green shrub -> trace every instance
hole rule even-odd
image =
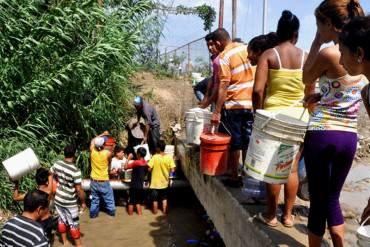
[[[0,153],[0,161],[28,147],[33,147],[44,166],[48,167],[57,158],[66,143],[76,143],[82,154],[77,161],[84,174],[88,175],[88,155],[86,151],[91,138],[103,130],[110,129],[117,137],[130,113],[129,105],[134,92],[129,79],[134,74],[136,66],[134,57],[137,53],[137,44],[141,38],[141,29],[146,18],[150,13],[152,6],[150,0],[127,0],[115,1],[115,5],[104,9],[99,7],[96,0],[0,0]],[[0,190],[1,198],[0,209],[14,209],[10,196],[11,185],[1,165],[0,172]],[[28,189],[35,186],[31,175],[23,179],[22,189]]]

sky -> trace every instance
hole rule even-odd
[[[310,49],[311,43],[315,36],[316,30],[316,23],[314,15],[315,8],[320,4],[321,0],[268,0],[268,19],[267,26],[269,31],[276,31],[277,23],[282,11],[286,9],[289,10],[299,18],[301,26],[300,31],[300,37],[297,45],[307,51]],[[167,21],[164,27],[163,34],[160,44],[161,51],[166,47],[170,50],[206,35],[206,33],[203,29],[203,22],[199,17],[190,15],[167,15]],[[237,37],[241,37],[243,41],[247,42],[255,36],[262,34],[262,26],[263,0],[238,0],[237,23]],[[217,17],[213,27],[213,29],[217,28],[218,20],[219,0],[174,0],[174,6],[181,5],[190,6],[198,6],[204,4],[210,5],[214,7],[217,13]],[[231,34],[231,0],[225,0],[224,26]],[[366,13],[370,13],[370,0],[359,0]],[[162,3],[169,3],[173,0],[163,0]]]

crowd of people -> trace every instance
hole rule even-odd
[[[297,165],[300,159],[304,159],[308,178],[310,206],[308,220],[308,241],[310,247],[320,247],[327,226],[334,246],[344,246],[344,221],[339,202],[340,193],[353,162],[357,144],[357,117],[362,100],[370,117],[370,87],[366,84],[370,76],[370,16],[365,16],[359,0],[323,0],[315,11],[317,31],[308,54],[296,46],[299,36],[300,21],[290,10],[283,11],[275,32],[255,37],[246,45],[240,40],[231,40],[227,30],[220,28],[204,37],[212,57],[213,76],[207,80],[206,89],[203,84],[204,97],[200,98],[199,107],[206,108],[212,105],[212,122],[220,125],[219,131],[231,135],[229,155],[230,178],[225,182],[234,188],[242,186],[238,170],[240,160],[245,161],[255,113],[258,109],[282,113],[307,122],[307,133],[298,153],[293,162],[288,182],[284,186],[284,207],[281,223],[286,227],[294,226],[293,206],[297,195],[298,183]],[[91,192],[90,219],[98,217],[101,206],[100,200],[104,200],[105,212],[112,217],[116,215],[115,196],[109,180],[119,178],[122,171],[132,169],[127,211],[129,215],[142,213],[141,207],[145,198],[146,175],[150,172],[151,176],[149,186],[151,193],[152,211],[156,215],[160,203],[164,214],[168,212],[167,198],[171,172],[175,169],[173,158],[165,154],[165,143],[160,137],[160,123],[155,109],[140,97],[136,97],[134,103],[137,113],[137,120],[131,127],[141,126],[140,120],[144,118],[142,141],[149,144],[149,150],[153,155],[150,160],[146,160],[148,150],[142,147],[135,151],[117,146],[112,150],[105,147],[107,131],[96,137],[90,143],[91,169]],[[15,184],[13,200],[23,201],[24,209],[23,213],[12,218],[4,225],[0,242],[6,246],[48,246],[52,237],[52,211],[56,210],[58,217],[57,228],[64,244],[68,243],[67,232],[74,241],[76,246],[81,246],[79,223],[79,213],[86,209],[85,194],[81,185],[81,172],[75,165],[75,147],[71,145],[64,148],[64,160],[56,161],[49,171],[41,167],[36,173],[37,188],[24,194],[19,194],[19,182]],[[278,226],[277,210],[281,184],[267,184],[267,212],[261,212],[257,217],[268,227]],[[360,220],[365,222],[370,214],[370,200]],[[134,133],[128,143],[139,144]],[[59,181],[55,192],[53,189],[53,176]],[[323,49],[323,44],[333,43]]]
[[[145,202],[150,202],[153,214],[158,214],[159,204],[164,215],[168,213],[168,189],[172,182],[170,174],[175,172],[176,167],[172,156],[165,154],[166,143],[161,138],[159,131],[160,122],[155,109],[140,97],[135,97],[134,104],[137,111],[137,121],[133,124],[141,129],[140,119],[144,118],[143,131],[140,136],[132,137],[126,149],[119,145],[113,147],[108,145],[109,132],[106,131],[92,139],[90,145],[90,163],[91,167],[90,182],[91,199],[89,213],[91,219],[97,218],[102,207],[101,199],[104,201],[104,210],[110,217],[115,217],[116,211],[115,198],[123,196],[127,199],[127,211],[129,215],[133,215],[135,206],[138,215],[142,214],[141,206]],[[0,240],[0,245],[16,247],[25,246],[49,246],[53,238],[53,229],[56,228],[64,245],[69,245],[68,234],[76,246],[82,246],[79,219],[80,214],[87,208],[85,200],[86,195],[82,187],[82,179],[81,172],[75,163],[76,149],[74,145],[69,145],[64,148],[64,159],[56,161],[50,169],[40,168],[36,171],[35,179],[37,184],[37,189],[22,195],[19,190],[19,181],[15,181],[13,196],[13,201],[23,201],[24,209],[23,213],[7,221],[3,228]],[[110,181],[122,181],[122,175],[126,171],[131,171],[129,179],[129,193],[114,193]],[[150,148],[153,155],[149,160],[146,159]],[[148,190],[144,191],[146,184],[150,184]],[[142,143],[148,143],[148,148],[143,147]],[[138,145],[136,152],[131,145]],[[53,217],[54,212],[57,216],[57,223]],[[132,138],[140,140],[133,141]]]
[[[244,163],[250,136],[252,131],[253,115],[258,109],[281,113],[305,121],[308,127],[306,135],[298,153],[293,162],[288,182],[284,186],[284,208],[281,221],[284,226],[291,228],[294,224],[293,207],[296,197],[299,183],[297,169],[299,160],[304,159],[307,173],[310,202],[308,221],[308,240],[311,247],[320,246],[327,226],[334,246],[344,246],[344,222],[339,201],[340,193],[355,156],[357,144],[357,118],[361,100],[370,114],[369,88],[367,84],[370,74],[370,16],[366,17],[358,0],[323,0],[315,11],[317,31],[308,54],[296,46],[299,36],[300,19],[288,10],[283,11],[278,23],[276,32],[255,37],[247,44],[233,42],[225,29],[218,29],[205,37],[209,51],[212,55],[213,74],[210,79],[204,99],[198,105],[204,109],[213,103],[213,123],[220,124],[220,132],[225,132],[231,135],[231,142],[229,154],[229,166],[232,170],[228,185],[235,187],[242,187],[242,182],[238,176],[238,166],[241,154]],[[267,209],[265,213],[259,213],[258,218],[269,227],[278,226],[277,211],[281,184],[267,184]],[[362,216],[362,222],[370,215],[370,201]],[[322,46],[329,43],[333,45]]]

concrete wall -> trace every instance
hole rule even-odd
[[[199,170],[199,152],[196,148],[188,146],[181,141],[178,141],[177,150],[177,155],[180,159],[183,170],[198,198],[212,220],[227,246],[234,247],[239,247],[274,246],[270,238],[263,232],[251,221],[251,217],[248,213],[224,186],[219,180],[213,177],[202,175]]]

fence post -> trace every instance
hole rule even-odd
[[[188,55],[187,53],[188,57],[188,74],[190,77],[192,69],[191,65],[190,50],[190,44],[187,45],[188,51]]]
[[[164,60],[164,62],[167,66],[167,46],[165,49]]]

